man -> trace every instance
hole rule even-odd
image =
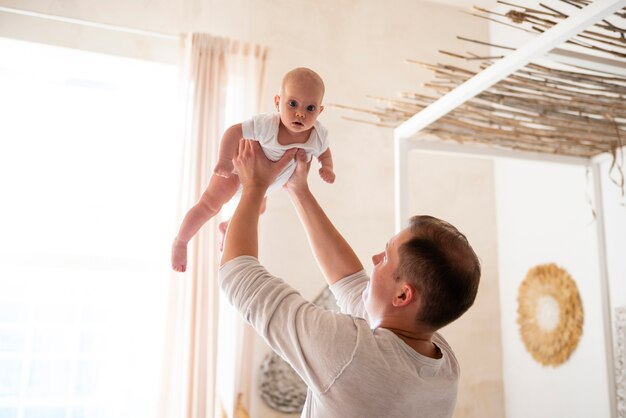
[[[342,310],[341,314],[321,309],[303,299],[291,286],[268,273],[258,261],[258,227],[259,209],[268,185],[294,155],[293,150],[276,163],[268,161],[254,142],[241,140],[234,163],[243,186],[242,197],[227,232],[220,274],[220,285],[229,300],[272,348],[291,364],[308,386],[308,395],[301,417],[375,418],[448,417],[453,415],[459,375],[459,366],[451,348],[436,331],[456,319],[472,305],[478,288],[480,266],[476,255],[463,235],[450,224],[431,217],[414,217],[409,227],[390,239],[382,252],[372,257],[374,265],[371,279],[367,277],[359,260],[349,245],[334,227],[309,190],[307,180],[308,166],[301,150],[296,154],[297,168],[286,187],[307,234],[317,260]]]

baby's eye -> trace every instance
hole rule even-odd
[[[289,102],[288,100],[288,106],[292,108],[293,108],[297,107],[298,102],[294,100],[290,100]]]
[[[310,112],[314,112],[316,110],[316,106],[314,105],[311,105],[307,106],[306,110]]]

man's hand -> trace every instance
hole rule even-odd
[[[262,150],[258,141],[241,139],[233,162],[241,183],[244,189],[254,187],[258,187],[267,189],[293,158],[298,149],[289,149],[278,162],[269,161]]]
[[[304,150],[299,149],[296,154],[295,157],[297,165],[295,171],[283,187],[284,187],[290,192],[296,192],[308,189],[308,183],[307,181],[309,169],[310,169],[311,161],[307,162],[307,158],[306,154]]]
[[[273,162],[267,159],[257,141],[241,139],[238,145],[237,153],[233,161],[243,188],[241,198],[227,230],[224,245],[224,249],[221,260],[221,266],[236,257],[246,255],[258,258],[258,221],[265,194],[269,186],[290,162],[296,153],[296,149],[288,150],[279,161]]]

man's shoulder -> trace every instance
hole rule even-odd
[[[444,356],[448,359],[451,366],[452,367],[458,370],[459,366],[458,361],[452,348],[450,345],[440,332],[435,332],[432,337],[432,341],[441,351]]]
[[[337,296],[337,294],[349,291],[359,287],[364,283],[369,282],[369,277],[364,269],[344,277],[338,280],[329,286],[331,292]]]

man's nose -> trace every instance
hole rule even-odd
[[[374,265],[377,265],[380,259],[380,254],[376,254],[372,256],[372,261]]]
[[[296,117],[300,118],[304,118],[305,116],[304,112],[298,111],[295,112]]]

